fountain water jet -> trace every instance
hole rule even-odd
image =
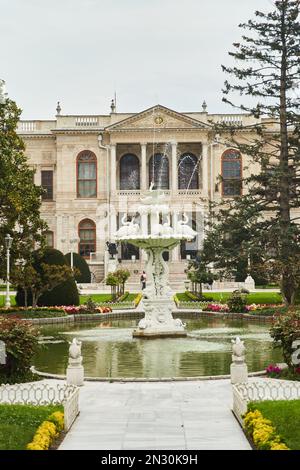
[[[143,293],[143,303],[145,311],[145,316],[139,323],[138,327],[133,333],[134,337],[154,338],[159,337],[178,337],[186,336],[185,326],[180,319],[174,319],[172,315],[173,303],[168,277],[169,272],[167,264],[163,258],[163,252],[172,250],[183,240],[188,241],[193,239],[198,233],[187,225],[188,217],[186,216],[174,226],[170,226],[170,209],[166,201],[166,196],[162,190],[153,190],[153,182],[149,190],[143,194],[138,211],[141,217],[146,216],[150,223],[150,230],[147,226],[142,228],[135,223],[134,219],[129,223],[123,218],[123,226],[115,234],[116,240],[129,243],[145,250],[147,255],[146,269],[147,279],[147,286]]]

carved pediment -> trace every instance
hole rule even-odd
[[[158,105],[125,119],[107,127],[107,131],[119,130],[117,131],[126,130],[138,130],[161,129],[194,129],[205,128],[208,126],[200,121],[199,121],[160,105]]]

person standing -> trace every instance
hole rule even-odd
[[[147,277],[145,271],[143,271],[141,275],[141,278],[140,278],[142,285],[142,289],[143,291],[146,287],[146,279]]]

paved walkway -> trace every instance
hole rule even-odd
[[[126,449],[177,449],[210,450],[217,449],[246,450],[251,448],[231,411],[231,386],[228,380],[216,380],[214,381],[180,382],[113,383],[105,382],[86,382],[80,391],[80,414],[60,447],[63,450],[77,449],[81,450],[92,449],[98,450],[103,449],[119,450]]]

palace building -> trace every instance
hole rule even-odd
[[[204,235],[204,222],[208,212],[209,202],[237,196],[243,191],[241,180],[243,171],[255,171],[255,168],[243,170],[247,163],[237,150],[213,138],[210,131],[212,122],[239,124],[251,124],[254,119],[246,115],[208,114],[205,102],[200,112],[181,113],[159,105],[138,113],[118,113],[112,101],[110,115],[63,115],[58,102],[55,120],[20,121],[18,132],[25,142],[27,155],[30,165],[36,170],[35,182],[46,190],[42,198],[42,216],[48,222],[47,244],[66,253],[72,250],[78,252],[88,260],[92,274],[92,282],[100,282],[104,277],[108,268],[107,242],[113,242],[115,232],[120,225],[123,216],[140,218],[139,223],[148,224],[137,212],[141,193],[149,188],[151,183],[165,191],[172,209],[172,223],[185,212],[189,218],[189,224],[199,233],[195,240],[183,244],[172,252],[170,262],[170,280],[174,287],[182,286],[188,258],[193,258],[201,246]],[[120,264],[132,272],[132,282],[137,281],[144,264],[143,254],[129,244],[118,247],[118,257]]]

